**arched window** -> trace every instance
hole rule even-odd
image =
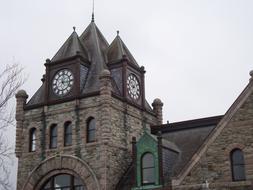
[[[96,125],[95,120],[94,118],[90,118],[87,123],[87,140],[88,144],[90,142],[94,142],[95,140]]]
[[[231,151],[230,156],[231,161],[232,177],[233,181],[242,181],[246,179],[245,174],[245,168],[244,157],[243,152],[239,149],[233,149],[235,150]]]
[[[66,122],[65,121],[64,128],[64,146],[68,146],[72,145],[72,126],[70,121]]]
[[[86,189],[80,178],[77,178],[71,175],[65,174],[61,174],[52,177],[45,183],[41,189],[42,190],[77,190],[86,190]]]
[[[50,148],[56,148],[57,146],[57,126],[58,125],[54,124],[50,127]]]
[[[142,171],[142,185],[147,185],[156,183],[155,182],[155,165],[154,158],[153,154],[149,153],[145,153],[142,157],[142,163],[141,161]]]
[[[36,149],[36,130],[37,129],[34,128],[30,129],[29,134],[29,152],[34,152]]]

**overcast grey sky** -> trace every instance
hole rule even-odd
[[[95,0],[95,22],[110,44],[116,35],[116,30],[120,30],[120,35],[139,64],[146,67],[146,97],[150,103],[158,96],[164,103],[164,121],[169,120],[170,122],[224,114],[248,82],[249,77],[248,73],[253,67],[253,0],[248,0],[132,0]],[[44,64],[46,58],[51,58],[73,31],[72,27],[76,25],[78,34],[81,34],[91,21],[92,0],[10,0],[6,1],[1,0],[0,13],[1,28],[0,33],[0,58],[1,66],[7,63],[18,62],[25,67],[25,71],[29,76],[24,88],[30,96],[34,93],[41,84],[40,80],[45,71]]]
[[[253,36],[253,1],[247,0],[165,0],[148,1],[140,0],[130,0],[126,1],[116,0],[95,0],[95,19],[97,25],[110,43],[116,35],[116,30],[120,30],[120,35],[140,65],[144,65],[146,69],[146,91],[147,99],[151,102],[155,97],[160,97],[164,103],[164,115],[165,120],[175,121],[222,114],[226,111],[247,83],[249,78],[248,72],[253,68]],[[0,14],[1,32],[1,54],[0,59],[1,63],[10,63],[14,60],[23,65],[29,77],[24,87],[31,96],[41,84],[41,77],[45,70],[44,65],[45,58],[52,58],[56,52],[72,32],[72,27],[76,25],[78,34],[82,33],[91,20],[92,0],[45,0],[41,1],[27,0],[10,0],[1,3]]]

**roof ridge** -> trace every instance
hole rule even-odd
[[[131,60],[129,61],[133,61],[131,62],[139,67],[138,63],[137,62],[132,54],[122,39],[121,42],[127,57]]]
[[[121,55],[121,57],[122,59],[125,53],[123,48],[122,41],[119,35],[117,35],[115,39],[118,41],[116,41],[119,46],[119,48]]]
[[[214,124],[221,120],[224,115],[216,115],[218,116],[205,117],[201,118],[193,119],[182,121],[181,121],[170,123],[159,125],[150,126],[154,129],[152,130],[156,130],[171,129],[177,129],[183,125],[193,125],[197,127],[200,126],[212,124],[214,123]],[[187,128],[186,126],[185,128]]]
[[[80,39],[82,44],[86,47],[90,53],[90,60],[91,62],[88,74],[87,81],[82,91],[82,93],[88,93],[92,92],[100,90],[99,89],[99,76],[102,71],[102,70],[107,69],[106,61],[106,57],[105,54],[108,47],[108,43],[107,41],[94,22],[91,22],[79,38]]]
[[[102,62],[104,61],[100,59],[105,56],[103,55],[102,54],[100,46],[98,39],[97,28],[94,22],[92,22],[92,26],[94,30],[94,32],[92,36],[92,37],[96,39],[93,40],[97,43],[95,43],[95,47],[97,50],[96,52],[99,54],[98,57],[100,60],[102,64],[99,66],[105,66],[104,62]],[[106,68],[101,68],[101,70],[104,69]]]

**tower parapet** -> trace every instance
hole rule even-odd
[[[158,125],[163,123],[163,110],[162,112],[163,105],[162,101],[158,98],[157,98],[153,101],[152,106],[153,106],[153,110],[155,113],[158,121]]]
[[[28,96],[25,90],[19,90],[15,96],[16,98],[16,132],[16,147],[15,152],[17,157],[19,158],[21,153],[21,136],[23,128],[24,114],[24,107],[26,103]]]

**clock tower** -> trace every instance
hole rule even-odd
[[[115,81],[119,89],[119,94],[124,100],[130,104],[138,107],[144,110],[146,105],[145,96],[145,92],[144,77],[145,71],[143,66],[140,67],[126,46],[120,37],[118,31],[116,37],[111,44],[108,49],[108,66],[112,73],[112,77]]]
[[[25,190],[71,189],[90,190],[111,190],[115,189],[122,176],[130,166],[132,161],[131,137],[140,137],[148,126],[162,123],[162,102],[155,100],[152,108],[145,99],[145,72],[144,67],[140,67],[118,34],[111,44],[107,42],[93,20],[80,36],[74,31],[58,51],[52,59],[47,59],[45,64],[46,72],[43,77],[41,86],[33,96],[27,102],[28,96],[23,89],[16,94],[17,103],[16,116],[17,123],[16,134],[16,155],[19,159],[18,168],[18,179],[17,190]]]

